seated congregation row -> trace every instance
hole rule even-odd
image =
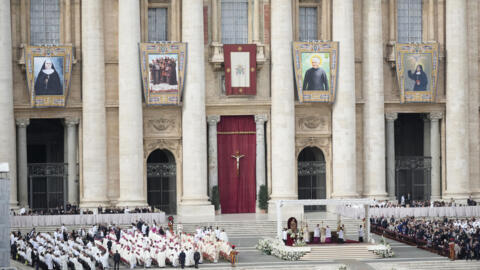
[[[21,208],[17,211],[11,210],[11,215],[16,216],[27,216],[50,215],[69,215],[92,214],[115,214],[138,213],[153,213],[159,210],[153,207],[135,208],[132,209],[120,207],[104,207],[99,206],[96,211],[89,210],[85,209],[81,209],[76,205],[67,203],[65,209],[62,205],[54,208],[46,209],[34,209],[26,210],[25,208]]]
[[[64,225],[53,233],[37,233],[34,228],[30,233],[23,235],[19,232],[12,233],[10,239],[12,258],[25,264],[47,270],[53,269],[66,270],[70,269],[79,270],[88,269],[93,270],[111,268],[111,258],[116,269],[120,262],[133,269],[137,266],[148,267],[165,267],[169,265],[176,267],[182,264],[186,266],[196,266],[204,261],[217,262],[221,258],[230,260],[235,247],[228,242],[228,237],[224,231],[214,230],[210,227],[198,228],[194,234],[185,233],[178,230],[174,231],[172,225],[168,229],[154,224],[150,226],[140,221],[128,228],[122,229],[114,225],[109,226],[95,225],[87,230],[81,229],[69,232]]]
[[[391,218],[383,217],[370,217],[371,227],[371,232],[382,235],[386,237],[433,252],[443,256],[448,256],[451,260],[458,259],[480,259],[480,220],[475,218],[451,219],[445,217],[438,219],[433,219],[409,217],[397,219],[392,216]]]

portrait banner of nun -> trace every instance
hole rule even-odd
[[[299,102],[320,102],[333,103],[335,99],[335,94],[337,82],[338,62],[338,42],[293,42],[293,56],[296,88]]]
[[[422,43],[420,44],[396,44],[395,48],[397,77],[399,85],[401,100],[402,103],[430,103],[435,102],[438,70],[438,43]]]
[[[32,107],[42,108],[45,107],[65,107],[69,89],[73,59],[72,50],[72,46],[30,46],[25,49],[26,72],[28,87]]]
[[[180,103],[184,82],[186,67],[187,44],[176,42],[170,43],[140,43],[140,63],[144,97],[147,105],[177,105]]]

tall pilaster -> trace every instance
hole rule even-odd
[[[354,32],[353,17],[353,0],[333,0],[332,15],[332,40],[340,42],[338,67],[340,66],[338,77],[341,78],[338,82],[336,94],[336,99],[333,105],[332,122],[332,137],[333,159],[333,192],[332,197],[336,198],[357,197],[356,178],[356,138],[355,81]]]
[[[119,44],[119,63],[118,67],[119,89],[119,176],[120,192],[117,205],[122,206],[142,206],[146,205],[146,196],[144,188],[143,129],[141,78],[140,69],[131,67],[139,67],[140,18],[140,2],[137,0],[123,0],[119,2],[118,34]]]
[[[463,199],[467,198],[470,191],[469,171],[469,151],[468,112],[469,86],[467,28],[467,0],[446,0],[446,44],[447,65],[446,70],[446,94],[447,98],[446,111],[446,198],[456,198]]]
[[[2,132],[0,132],[0,163],[5,162],[9,163],[10,173],[9,171],[10,183],[10,208],[17,208],[17,173],[16,150],[15,125],[13,99],[12,55],[11,21],[10,1],[0,1],[0,81],[0,125],[2,128]]]
[[[188,43],[189,52],[187,58],[188,70],[195,72],[187,72],[183,97],[182,131],[183,167],[183,193],[179,207],[178,215],[182,216],[191,216],[214,215],[214,207],[208,202],[207,189],[207,140],[205,101],[205,71],[203,31],[204,27],[203,20],[203,1],[193,0],[182,0],[182,41]]]
[[[28,171],[27,148],[27,128],[30,123],[30,119],[16,119],[17,131],[17,139],[18,171],[18,178],[19,207],[28,207]]]
[[[429,113],[430,125],[430,145],[431,167],[431,200],[436,200],[441,199],[441,154],[440,135],[439,120],[443,118],[443,113],[439,112]]]
[[[103,19],[104,21],[103,5],[104,1],[92,0],[83,0],[81,5],[82,11],[82,80],[83,108],[82,115],[83,171],[82,194],[80,201],[80,207],[87,208],[93,208],[107,203],[107,167],[106,134],[105,86],[104,36]]]
[[[364,120],[364,160],[365,164],[364,177],[364,195],[378,199],[385,199],[387,195],[386,190],[385,167],[385,132],[384,109],[384,91],[383,68],[383,55],[379,52],[383,50],[382,29],[382,5],[381,0],[367,0],[363,2],[364,21],[363,42],[363,66],[364,74],[368,74],[368,76],[363,76],[363,88],[365,91],[365,100],[363,116]]]
[[[79,123],[79,119],[75,118],[65,118],[65,124],[67,128],[67,152],[68,174],[68,197],[67,201],[71,204],[78,205],[78,200],[79,194],[77,174],[77,126]]]
[[[390,200],[395,200],[396,197],[395,192],[395,144],[394,121],[397,119],[398,115],[397,113],[385,113],[385,117],[387,121],[387,129],[386,127],[387,133],[386,140],[387,156],[387,160],[386,164],[387,168],[387,184],[388,196]]]
[[[268,116],[265,114],[255,115],[256,131],[256,185],[257,199],[258,201],[258,196],[261,185],[266,185],[266,172],[265,167],[266,169],[265,156],[265,123],[268,119]]]
[[[253,0],[253,25],[252,23],[253,31],[253,43],[260,43],[260,15],[259,8],[260,10],[259,4],[260,6],[260,0]]]
[[[218,185],[218,154],[217,147],[218,149],[217,140],[217,125],[220,120],[220,115],[211,115],[207,117],[208,127],[208,165],[209,169],[208,174],[209,178],[209,191],[212,196],[212,188]]]
[[[469,85],[469,92],[468,96],[469,104],[469,122],[469,147],[470,153],[469,157],[470,161],[470,187],[476,199],[480,199],[480,136],[479,132],[480,128],[479,109],[479,80],[478,76],[479,72],[479,65],[478,61],[469,61],[469,75],[468,79]],[[479,55],[478,51],[479,41],[478,43],[479,33],[478,35],[479,27],[478,23],[479,9],[479,5],[477,0],[468,0],[468,59],[478,59]]]
[[[297,195],[295,173],[295,113],[292,68],[292,61],[284,61],[291,58],[293,33],[292,24],[292,0],[277,0],[271,7],[271,87],[272,91],[271,96],[271,121],[272,153],[272,187],[271,200],[288,199],[297,199]],[[270,214],[274,209],[275,204],[270,204],[269,209]]]

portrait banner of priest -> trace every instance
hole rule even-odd
[[[438,54],[438,43],[424,43],[422,44],[396,44],[395,48],[397,77],[400,91],[401,103],[430,103],[435,102],[436,94],[436,89],[438,74],[438,63],[439,59]]]
[[[225,69],[225,84],[226,94],[231,96],[240,95],[238,96],[251,95],[256,95],[256,44],[227,44],[223,46]]]
[[[72,66],[73,61],[72,46],[29,46],[25,48],[25,53],[24,57],[26,65],[26,74],[31,106],[39,108],[50,107],[65,107],[70,86]]]
[[[141,70],[143,89],[146,105],[178,105],[181,100],[181,96],[183,88],[186,68],[187,44],[176,42],[170,43],[140,43]]]
[[[335,93],[337,84],[338,60],[338,42],[329,41],[329,42],[314,41],[312,42],[293,42],[293,58],[296,88],[298,96],[300,102],[320,102],[333,103],[335,99]]]

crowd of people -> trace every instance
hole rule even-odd
[[[464,206],[476,206],[477,202],[471,198],[471,196],[467,199],[467,203],[465,204],[454,202],[453,198],[449,201],[441,201],[419,200],[412,200],[409,193],[406,195],[402,195],[398,201],[375,201],[375,203],[369,207],[374,208],[385,208],[408,207],[441,207]]]
[[[480,259],[480,220],[475,218],[454,219],[450,219],[446,217],[438,219],[433,219],[409,217],[398,219],[391,217],[371,217],[370,219],[372,232],[412,245],[416,245],[421,248],[446,256],[453,260],[456,259]]]
[[[19,232],[13,232],[10,237],[11,251],[12,258],[28,265],[47,270],[56,269],[62,270],[75,269],[88,269],[92,270],[110,268],[112,260],[114,268],[118,269],[120,264],[124,264],[132,269],[137,266],[146,267],[164,267],[169,264],[175,267],[196,266],[206,260],[216,263],[221,258],[228,260],[234,260],[237,253],[234,246],[228,242],[228,236],[224,230],[214,229],[210,227],[197,228],[193,234],[182,232],[182,227],[178,226],[175,232],[172,224],[164,228],[154,223],[150,225],[140,220],[128,228],[122,229],[114,225],[96,225],[87,229],[83,228],[70,231],[63,225],[53,233],[38,233],[35,229],[24,235]]]
[[[120,207],[108,207],[104,208],[100,206],[98,207],[96,212],[91,210],[84,209],[80,209],[77,205],[67,203],[65,208],[62,206],[58,206],[54,208],[44,209],[32,209],[26,210],[26,208],[21,208],[17,211],[11,210],[11,215],[16,216],[56,215],[69,215],[92,214],[113,214],[136,213],[152,213],[156,211],[156,210],[149,207],[129,209],[128,207],[124,208]]]

